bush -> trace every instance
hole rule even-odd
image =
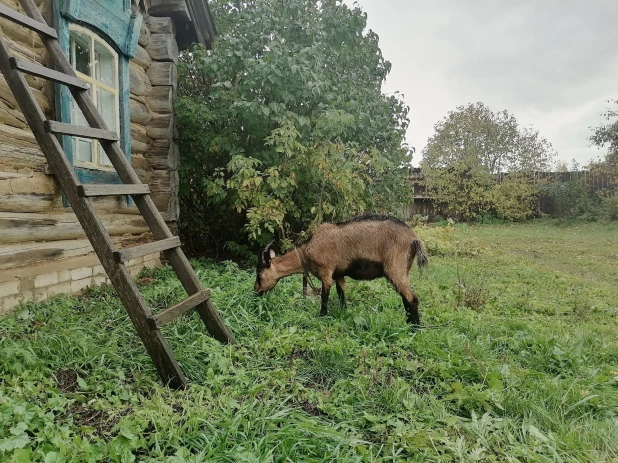
[[[600,199],[598,195],[589,194],[585,178],[583,175],[578,178],[566,181],[555,181],[548,184],[543,187],[543,192],[553,203],[554,208],[553,217],[570,218],[577,218],[587,220],[596,220],[599,215],[599,207]]]
[[[604,197],[601,201],[599,208],[601,218],[605,220],[612,221],[618,220],[618,193],[614,193],[614,194],[610,196]]]

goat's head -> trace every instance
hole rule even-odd
[[[272,260],[276,255],[272,241],[266,248],[259,253],[258,257],[257,274],[254,289],[258,295],[262,295],[266,292],[274,288],[278,281],[279,277],[278,273],[272,264]]]

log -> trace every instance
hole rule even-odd
[[[149,146],[153,141],[147,136],[145,127],[135,123],[131,123],[131,135],[132,141],[134,140],[140,142]]]
[[[156,140],[165,139],[171,139],[174,135],[175,122],[172,114],[156,114],[146,127],[146,132],[149,137]]]
[[[44,53],[44,48],[39,36],[38,33],[36,33],[11,21],[5,20],[2,23],[2,31],[9,43],[9,47],[11,42],[19,44],[23,47],[28,47],[31,51],[30,55],[37,55],[42,60]]]
[[[139,177],[141,182],[146,184],[150,183],[150,179],[152,174],[152,167],[148,160],[142,155],[133,154],[131,157],[131,163]]]
[[[33,243],[3,246],[0,247],[0,270],[6,270],[12,268],[40,263],[46,261],[83,256],[92,253],[94,250],[87,239],[81,239],[79,240],[58,241],[39,243]]]
[[[138,45],[136,48],[136,54],[134,58],[130,62],[139,66],[143,68],[143,69],[147,69],[151,65],[153,61],[148,52],[144,47]]]
[[[185,0],[151,0],[149,10],[151,17],[158,16],[170,17],[181,22],[190,22],[191,18],[188,11]]]
[[[23,115],[19,109],[17,109],[0,99],[0,122],[1,122],[10,126],[22,129],[27,129],[28,126]]]
[[[176,33],[175,27],[174,23],[170,17],[161,17],[151,16],[145,21],[152,35],[153,34],[171,34],[175,35]]]
[[[149,145],[135,139],[131,139],[131,150],[132,154],[144,154],[149,149]]]
[[[146,96],[146,101],[150,110],[156,113],[163,114],[168,114],[172,113],[175,96],[175,91],[173,87],[165,86],[158,86],[156,87],[152,87]]]
[[[51,176],[48,176],[41,173],[19,174],[4,172],[0,178],[0,210],[7,212],[49,212],[55,208],[61,208],[61,200],[58,187]]]
[[[168,221],[174,221],[178,220],[179,214],[179,208],[178,195],[170,192],[159,192],[150,194],[152,199],[157,208]]]
[[[79,239],[86,238],[83,228],[73,213],[44,214],[31,213],[18,213],[0,212],[0,243],[4,244],[13,243],[20,243],[32,241],[53,241]],[[141,234],[149,230],[147,225],[141,216],[114,214],[110,215],[102,215],[101,218],[109,235],[118,236],[126,234]]]
[[[14,107],[19,109],[19,107],[4,77],[0,73],[0,98]],[[33,87],[32,92],[37,102],[47,117],[52,116],[51,104],[46,95],[39,89]],[[34,77],[29,76],[33,79],[42,80]],[[29,81],[29,77],[25,80]],[[40,86],[43,88],[44,84]],[[33,85],[29,82],[31,86]]]
[[[145,126],[149,123],[152,118],[152,113],[145,104],[141,102],[134,98],[130,98],[130,119],[132,123],[136,123]]]
[[[168,169],[177,170],[179,163],[179,149],[177,144],[168,140],[155,140],[152,144],[149,150],[145,152],[144,156],[149,162],[153,169],[164,170],[170,170]]]
[[[172,62],[155,62],[148,68],[147,74],[153,86],[171,86],[176,88],[177,84],[177,65]]]
[[[153,33],[146,49],[151,58],[156,61],[171,61],[176,63],[179,55],[179,51],[175,37],[173,34],[167,34]]]
[[[130,88],[131,94],[139,96],[143,96],[148,94],[152,87],[151,86],[150,80],[144,69],[137,65],[131,62],[129,67],[130,71]]]
[[[143,47],[147,46],[150,40],[151,32],[146,22],[143,22],[140,30],[140,34],[138,40],[138,44]]]

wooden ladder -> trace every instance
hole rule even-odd
[[[148,185],[141,182],[119,145],[117,134],[109,130],[88,94],[89,84],[78,78],[60,46],[56,31],[48,26],[33,0],[19,0],[26,15],[0,4],[0,16],[8,19],[39,34],[56,70],[12,57],[4,37],[0,33],[0,68],[48,162],[50,168],[63,190],[108,276],[117,292],[164,383],[174,388],[184,388],[188,382],[159,328],[192,308],[196,309],[211,335],[221,342],[234,343],[234,338],[210,299],[210,291],[204,288],[180,246],[180,240],[172,234],[153,202]],[[151,313],[125,265],[128,260],[163,251],[189,297],[180,303],[155,315]],[[131,195],[135,203],[157,241],[117,251],[90,201],[90,197]],[[56,134],[93,138],[98,140],[124,184],[114,185],[80,184],[57,138]],[[47,120],[35,99],[23,73],[27,73],[65,85],[69,89],[91,127],[83,127]]]

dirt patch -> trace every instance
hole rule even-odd
[[[112,429],[119,423],[122,418],[130,413],[130,407],[113,416],[106,411],[96,410],[82,403],[72,403],[63,418],[67,419],[71,416],[76,427],[88,427],[92,428],[92,432],[84,432],[83,435],[86,436],[91,435],[100,436],[111,433]]]
[[[309,350],[302,349],[298,349],[294,347],[291,352],[289,356],[289,360],[291,361],[295,359],[302,358],[310,358],[311,356],[311,351]]]
[[[140,286],[144,286],[151,285],[157,282],[158,281],[154,278],[148,277],[138,278],[137,282]]]
[[[58,386],[62,392],[66,393],[70,393],[74,392],[78,389],[77,378],[77,373],[71,369],[66,368],[58,371],[55,376]]]
[[[321,412],[316,405],[305,401],[301,402],[298,403],[298,404],[302,410],[303,410],[310,415],[315,416],[324,416],[324,413]]]

